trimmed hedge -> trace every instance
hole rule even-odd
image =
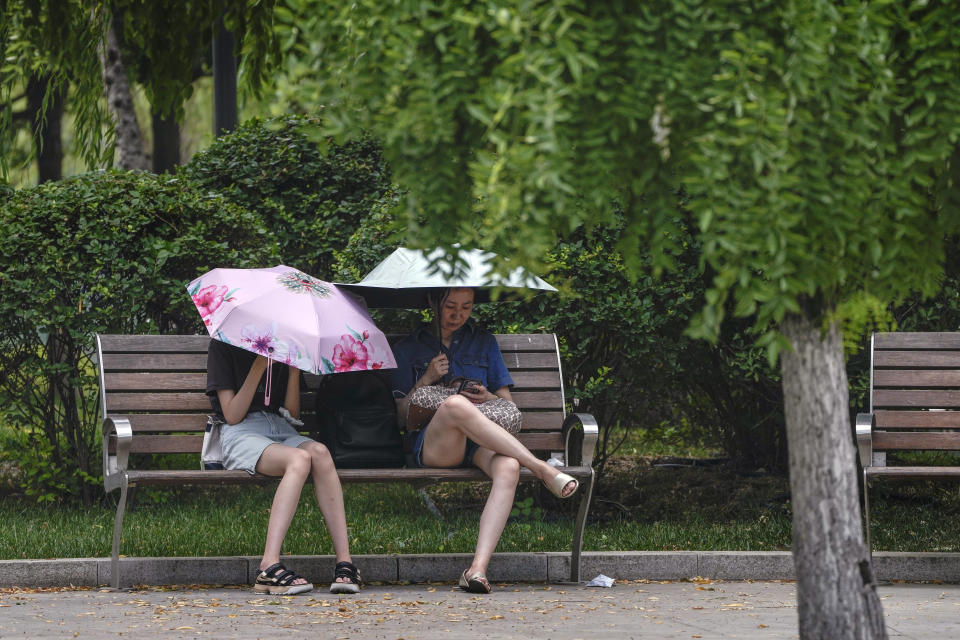
[[[282,262],[325,280],[333,280],[334,252],[343,248],[360,224],[370,213],[394,200],[389,174],[376,143],[368,138],[339,145],[316,139],[317,119],[297,115],[268,121],[250,120],[229,135],[221,137],[182,168],[182,175],[200,189],[215,191],[234,204],[259,214],[272,235]]]
[[[180,178],[142,173],[112,171],[88,174],[19,191],[0,205],[0,255],[4,256],[0,278],[0,400],[6,424],[17,431],[17,450],[2,452],[22,468],[26,491],[41,500],[56,500],[67,495],[80,496],[88,504],[99,481],[99,412],[92,337],[97,333],[199,332],[203,328],[184,288],[186,282],[215,265],[256,266],[277,262],[277,248],[259,218],[213,192],[202,191]]]

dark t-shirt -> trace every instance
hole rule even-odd
[[[208,347],[207,374],[206,392],[210,399],[211,405],[215,412],[222,414],[222,409],[216,392],[221,389],[232,389],[235,393],[239,391],[249,372],[257,356],[253,353],[232,345],[212,339]],[[273,369],[272,373],[270,406],[266,407],[264,401],[266,374],[261,377],[248,412],[263,411],[278,412],[279,407],[283,405],[285,399],[289,374],[287,365],[272,360]]]

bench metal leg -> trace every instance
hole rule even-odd
[[[580,501],[579,508],[576,520],[571,550],[570,573],[570,581],[575,583],[581,581],[580,577],[582,544],[583,536],[594,484],[595,472],[591,469],[590,476],[581,482],[579,487]]]
[[[864,506],[865,526],[864,524],[865,542],[869,557],[872,562],[872,551],[870,527],[869,491],[869,479],[864,471],[863,480]]]
[[[128,486],[125,480],[121,487],[121,491],[116,513],[111,556],[111,584],[114,589],[120,589],[119,564],[119,553],[123,521],[125,513],[128,494]]]

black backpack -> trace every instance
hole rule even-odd
[[[369,468],[402,467],[405,461],[401,434],[398,427],[396,404],[384,374],[378,371],[359,371],[327,375],[322,378],[317,396],[317,420],[320,431],[319,438],[330,450],[337,468]]]

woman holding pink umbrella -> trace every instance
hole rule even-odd
[[[221,437],[225,468],[282,477],[274,496],[269,518],[264,551],[254,590],[273,594],[290,595],[311,591],[314,586],[304,578],[289,570],[280,561],[281,546],[297,507],[302,489],[308,476],[312,478],[318,504],[330,532],[337,561],[334,581],[330,586],[331,593],[358,593],[361,582],[359,574],[351,559],[341,485],[329,450],[322,444],[300,434],[289,422],[298,420],[300,411],[299,371],[296,367],[270,360],[264,356],[212,339],[208,351],[208,377],[206,390],[214,410],[223,416],[226,422]],[[271,385],[265,384],[269,366]]]
[[[274,497],[259,574],[253,587],[258,591],[287,595],[311,591],[312,584],[280,563],[281,545],[295,513],[304,482],[311,476],[319,506],[331,534],[337,561],[331,593],[357,593],[362,582],[350,555],[341,484],[331,454],[324,445],[300,434],[293,425],[300,426],[300,369],[319,375],[396,366],[386,338],[375,326],[361,301],[338,290],[336,286],[284,265],[259,269],[216,268],[186,285],[212,339],[209,346],[206,390],[214,410],[224,418],[221,441],[225,467],[281,478]]]

